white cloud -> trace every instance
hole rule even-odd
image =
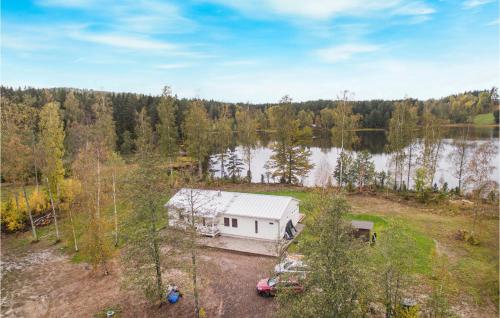
[[[494,1],[492,0],[467,0],[463,2],[463,7],[467,9],[469,9],[479,7]]]
[[[96,43],[99,44],[121,48],[139,50],[152,50],[154,51],[159,50],[163,51],[170,50],[174,50],[178,48],[176,45],[167,42],[155,40],[147,38],[140,37],[127,35],[113,34],[103,34],[81,33],[73,33],[73,37],[78,40]]]
[[[94,18],[93,21],[112,30],[124,32],[135,32],[151,34],[154,33],[183,33],[193,31],[196,26],[195,22],[184,17],[179,7],[174,4],[155,0],[122,0],[118,1],[110,0],[38,0],[37,4],[41,6],[50,7],[69,8],[83,11],[91,13]]]
[[[89,0],[39,0],[35,2],[40,6],[53,7],[74,8],[83,8],[90,7],[95,4],[95,1]]]
[[[240,101],[247,101],[260,103],[277,102],[282,95],[289,94],[294,100],[299,101],[334,98],[338,92],[347,89],[355,93],[354,98],[359,100],[368,99],[399,99],[408,96],[422,99],[443,97],[455,93],[475,89],[483,89],[493,86],[497,83],[499,74],[494,65],[499,66],[497,61],[478,59],[463,63],[459,61],[445,61],[441,60],[432,62],[426,61],[383,59],[360,64],[350,67],[337,66],[325,67],[305,67],[301,64],[294,67],[287,67],[267,69],[262,68],[251,72],[234,72],[229,75],[225,73],[211,74],[197,80],[180,83],[174,79],[172,83],[176,88],[180,96],[191,97],[197,92],[201,97],[231,102]],[[443,73],[442,68],[448,70]],[[469,74],[465,78],[462,74]]]
[[[154,67],[160,69],[164,69],[168,70],[171,69],[175,69],[191,67],[192,65],[193,64],[185,63],[172,63],[170,64],[163,64],[157,65]]]
[[[325,62],[332,63],[344,60],[350,59],[354,55],[374,52],[380,49],[380,46],[369,44],[343,44],[345,45],[334,46],[317,50],[313,53]]]
[[[228,66],[232,67],[237,66],[253,66],[258,64],[258,62],[257,60],[247,59],[248,60],[243,59],[241,60],[231,60],[220,63],[223,66]]]
[[[308,19],[322,20],[343,15],[362,15],[377,12],[381,12],[391,15],[425,15],[434,13],[434,9],[422,1],[416,0],[414,1],[402,0],[300,0],[204,0],[228,6],[251,15],[261,17],[267,12],[282,15],[288,15],[302,17]]]
[[[495,19],[497,20],[494,20],[486,24],[489,26],[499,25],[500,23],[500,19]]]
[[[393,12],[394,14],[405,15],[419,15],[417,16],[425,15],[429,15],[435,13],[435,11],[431,6],[430,8],[427,4],[420,2],[410,2],[396,8]]]

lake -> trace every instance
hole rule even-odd
[[[320,170],[326,167],[332,174],[338,157],[340,153],[340,148],[335,146],[332,142],[331,137],[327,134],[316,134],[311,140],[304,143],[311,151],[310,161],[314,163],[314,167],[303,181],[303,185],[308,186],[313,186],[317,185],[317,176]],[[355,147],[354,152],[366,150],[372,154],[372,159],[375,165],[377,171],[388,171],[390,167],[389,161],[392,155],[386,151],[387,138],[386,137],[386,131],[358,131],[359,141],[358,145]],[[442,149],[436,174],[434,181],[440,186],[446,181],[450,189],[458,186],[458,181],[452,174],[451,163],[449,159],[449,155],[453,149],[452,143],[455,139],[460,138],[463,128],[453,127],[445,128],[444,138],[442,140]],[[273,133],[261,133],[259,137],[259,145],[253,152],[251,165],[252,177],[252,182],[257,183],[261,182],[261,175],[266,173],[264,166],[272,154],[271,146],[273,142]],[[478,145],[487,141],[491,140],[495,141],[498,150],[499,132],[498,128],[492,127],[470,127],[467,141],[473,145]],[[496,167],[491,179],[498,180],[499,176],[499,168],[500,156],[497,149],[496,158],[492,161]],[[235,150],[242,159],[243,156],[242,148],[236,145]],[[213,163],[215,169],[219,168],[219,164],[215,159]],[[420,139],[417,137],[413,143],[418,144]],[[243,175],[246,173],[247,167],[245,164],[245,169]],[[278,179],[269,182],[278,182]]]

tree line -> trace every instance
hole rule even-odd
[[[122,153],[128,153],[134,150],[133,141],[137,138],[136,125],[137,115],[144,107],[150,119],[152,126],[156,127],[160,120],[159,106],[163,97],[140,94],[128,93],[115,93],[63,88],[43,89],[28,88],[22,89],[15,89],[2,86],[0,90],[3,99],[7,102],[22,104],[38,109],[50,101],[58,102],[66,113],[63,119],[65,127],[72,121],[91,121],[93,116],[92,106],[100,96],[105,96],[107,101],[111,105],[116,135],[116,147]],[[498,107],[498,96],[496,87],[490,90],[466,92],[437,99],[431,99],[424,101],[410,99],[417,107],[417,113],[421,117],[425,109],[430,109],[431,113],[449,123],[471,123],[475,114],[494,112]],[[290,102],[294,113],[299,115],[302,124],[320,130],[330,130],[333,126],[333,110],[342,104],[341,97],[334,100],[322,100],[302,102]],[[359,128],[389,128],[390,119],[397,103],[402,100],[383,100],[355,101],[351,100],[353,113],[360,116]],[[235,121],[238,108],[249,107],[253,112],[257,120],[257,128],[261,130],[272,129],[268,111],[274,104],[223,103],[211,100],[198,100],[211,120],[218,118],[223,111]],[[185,118],[186,111],[195,99],[178,98],[174,96],[175,110],[173,114],[180,139],[183,138],[182,128]]]

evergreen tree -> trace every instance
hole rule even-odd
[[[347,185],[353,186],[355,182],[354,159],[352,153],[344,151],[345,152],[341,152],[337,160],[333,175],[339,187],[343,187]]]
[[[135,143],[135,147],[138,154],[146,154],[153,149],[153,135],[150,118],[147,113],[146,108],[142,108],[137,117],[137,125],[135,129],[137,136]]]
[[[240,159],[235,151],[231,151],[228,158],[226,166],[226,169],[228,173],[229,178],[234,182],[241,178],[241,174],[243,170],[243,163],[241,159]]]
[[[355,177],[358,188],[361,190],[365,187],[371,184],[375,176],[375,166],[372,160],[372,155],[367,151],[365,150],[359,153],[358,153],[354,162],[353,169],[355,173]]]
[[[132,153],[134,145],[134,141],[132,138],[131,132],[127,130],[123,133],[123,137],[122,139],[123,141],[120,147],[120,150],[122,154],[128,154]]]
[[[309,159],[311,155],[311,151],[300,145],[298,141],[298,122],[295,118],[291,104],[291,100],[288,96],[284,96],[281,101],[279,106],[275,106],[269,109],[272,127],[276,129],[276,141],[272,146],[273,153],[268,161],[267,166],[272,173],[273,177],[279,177],[281,183],[299,183],[301,179],[307,175],[314,165],[310,163]]]

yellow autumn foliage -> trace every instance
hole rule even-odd
[[[1,204],[1,222],[5,227],[8,231],[15,231],[19,230],[23,228],[26,217],[26,206],[19,199],[19,209],[17,208],[18,206],[16,203],[14,196],[11,196],[6,202]]]
[[[0,219],[2,223],[8,231],[16,231],[23,228],[28,218],[28,212],[26,203],[23,192],[19,192],[17,195],[17,203],[15,195],[11,195],[1,206],[1,215]],[[29,205],[34,216],[45,212],[50,208],[50,204],[46,194],[40,191],[35,190],[28,196]]]
[[[70,210],[69,209],[71,205],[71,204],[75,199],[78,194],[80,194],[81,190],[81,184],[78,180],[74,179],[66,179],[61,183],[60,192],[60,209],[64,211]]]
[[[29,202],[31,210],[34,215],[43,213],[49,209],[50,205],[49,199],[47,197],[43,192],[34,190],[30,195],[29,198]]]

